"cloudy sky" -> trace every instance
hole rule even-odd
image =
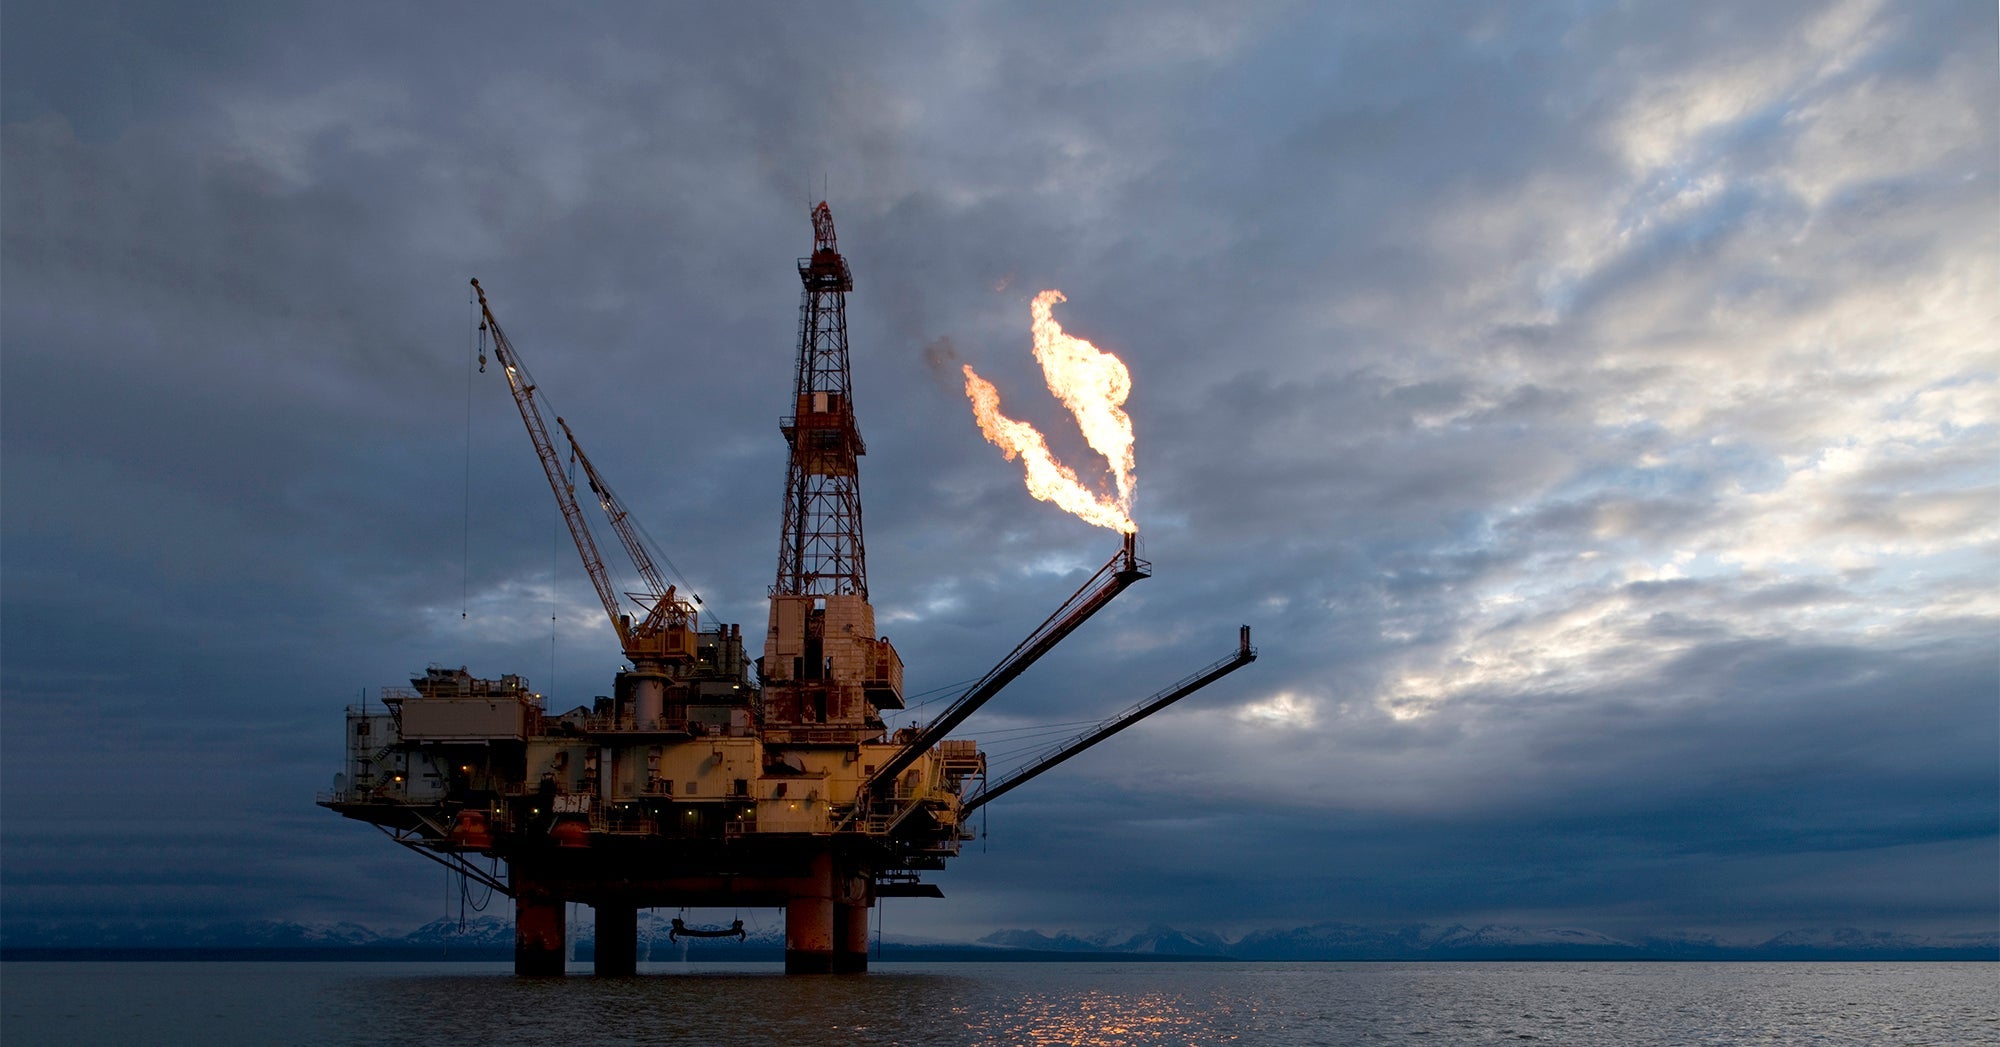
[[[605,691],[619,659],[497,372],[475,373],[467,278],[478,277],[551,402],[720,620],[760,633],[776,547],[807,208],[827,198],[857,282],[849,303],[873,599],[918,692],[979,676],[1115,550],[1117,538],[1034,500],[973,424],[954,364],[971,363],[1074,464],[1101,475],[1029,355],[1028,300],[1060,287],[1059,321],[1130,364],[1142,543],[1156,570],[964,728],[1004,765],[1043,728],[1105,716],[1230,650],[1247,622],[1263,654],[1255,665],[989,808],[989,834],[940,877],[948,899],[891,905],[892,935],[1174,924],[1229,932],[1312,923],[1494,922],[1747,937],[1808,926],[1991,933],[2000,919],[2000,58],[1992,3],[825,5],[138,4],[8,1],[0,78],[4,438],[0,914],[6,921],[338,919],[407,927],[447,912],[438,870],[312,803],[341,765],[342,707],[433,663],[528,676],[563,708]]]

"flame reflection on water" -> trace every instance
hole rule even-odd
[[[2000,1042],[1990,963],[1275,963],[1185,962],[879,964],[866,976],[785,977],[777,964],[648,964],[638,977],[597,980],[581,964],[565,979],[517,979],[505,963],[7,962],[0,980],[4,1043],[401,1044],[562,1045],[643,1044],[910,1047],[917,1045],[1148,1047],[1152,1045],[1533,1042],[1664,1045],[1709,1042],[1849,1044]]]

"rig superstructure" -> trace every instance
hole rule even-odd
[[[515,900],[517,974],[562,975],[566,956],[564,905],[575,901],[595,908],[597,975],[635,973],[639,908],[782,906],[788,973],[865,971],[868,910],[880,897],[941,897],[921,876],[959,854],[967,812],[1257,657],[1244,626],[1235,652],[988,783],[985,756],[974,741],[946,737],[979,707],[1150,569],[1129,533],[1116,553],[1041,625],[925,727],[888,731],[882,712],[903,709],[903,661],[877,633],[866,578],[857,460],[866,452],[855,419],[845,315],[852,279],[824,201],[811,211],[815,246],[797,265],[804,286],[794,395],[780,427],[789,447],[780,551],[760,658],[749,658],[739,624],[701,628],[696,607],[665,583],[618,497],[591,463],[565,419],[556,421],[645,588],[619,598],[545,425],[533,382],[475,280],[483,323],[568,528],[630,664],[593,705],[552,712],[521,676],[477,679],[465,669],[436,668],[346,713],[347,771],[320,805],[380,828],[397,842]]]

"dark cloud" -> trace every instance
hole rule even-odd
[[[6,918],[431,918],[441,893],[422,864],[309,804],[338,768],[340,708],[433,662],[525,674],[565,705],[605,689],[617,661],[497,374],[476,374],[467,278],[478,277],[549,399],[719,619],[758,627],[773,560],[806,206],[827,196],[858,283],[850,302],[873,598],[919,690],[977,677],[1114,551],[1116,541],[1036,502],[970,421],[956,367],[971,362],[1074,463],[1094,465],[1028,355],[1027,300],[1059,286],[1062,323],[1131,364],[1143,544],[1157,570],[966,727],[996,752],[1024,747],[1035,726],[1103,717],[1232,648],[1237,622],[1256,627],[1259,663],[992,808],[993,837],[945,874],[950,900],[890,916],[907,931],[1480,918],[1727,934],[1814,924],[1976,929],[1996,920],[1992,524],[2000,516],[1991,343],[1996,72],[1991,8],[1810,3],[1575,11],[1566,6],[867,8],[807,19],[784,7],[608,8],[560,19],[535,6],[64,5],[9,3],[0,65],[4,710],[0,863]]]

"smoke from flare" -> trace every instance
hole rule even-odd
[[[1035,298],[1031,308],[1036,357],[1042,366],[1049,389],[1072,411],[1089,445],[1105,457],[1113,471],[1118,491],[1116,499],[1099,495],[1080,481],[1074,471],[1055,459],[1042,435],[1032,425],[1001,414],[997,390],[965,364],[965,390],[985,439],[1002,449],[1007,459],[1022,458],[1027,488],[1035,498],[1052,502],[1089,523],[1128,533],[1137,532],[1129,513],[1134,483],[1134,439],[1130,417],[1121,409],[1131,389],[1130,373],[1119,359],[1063,332],[1052,316],[1052,303],[1067,300],[1059,290],[1045,290]]]

